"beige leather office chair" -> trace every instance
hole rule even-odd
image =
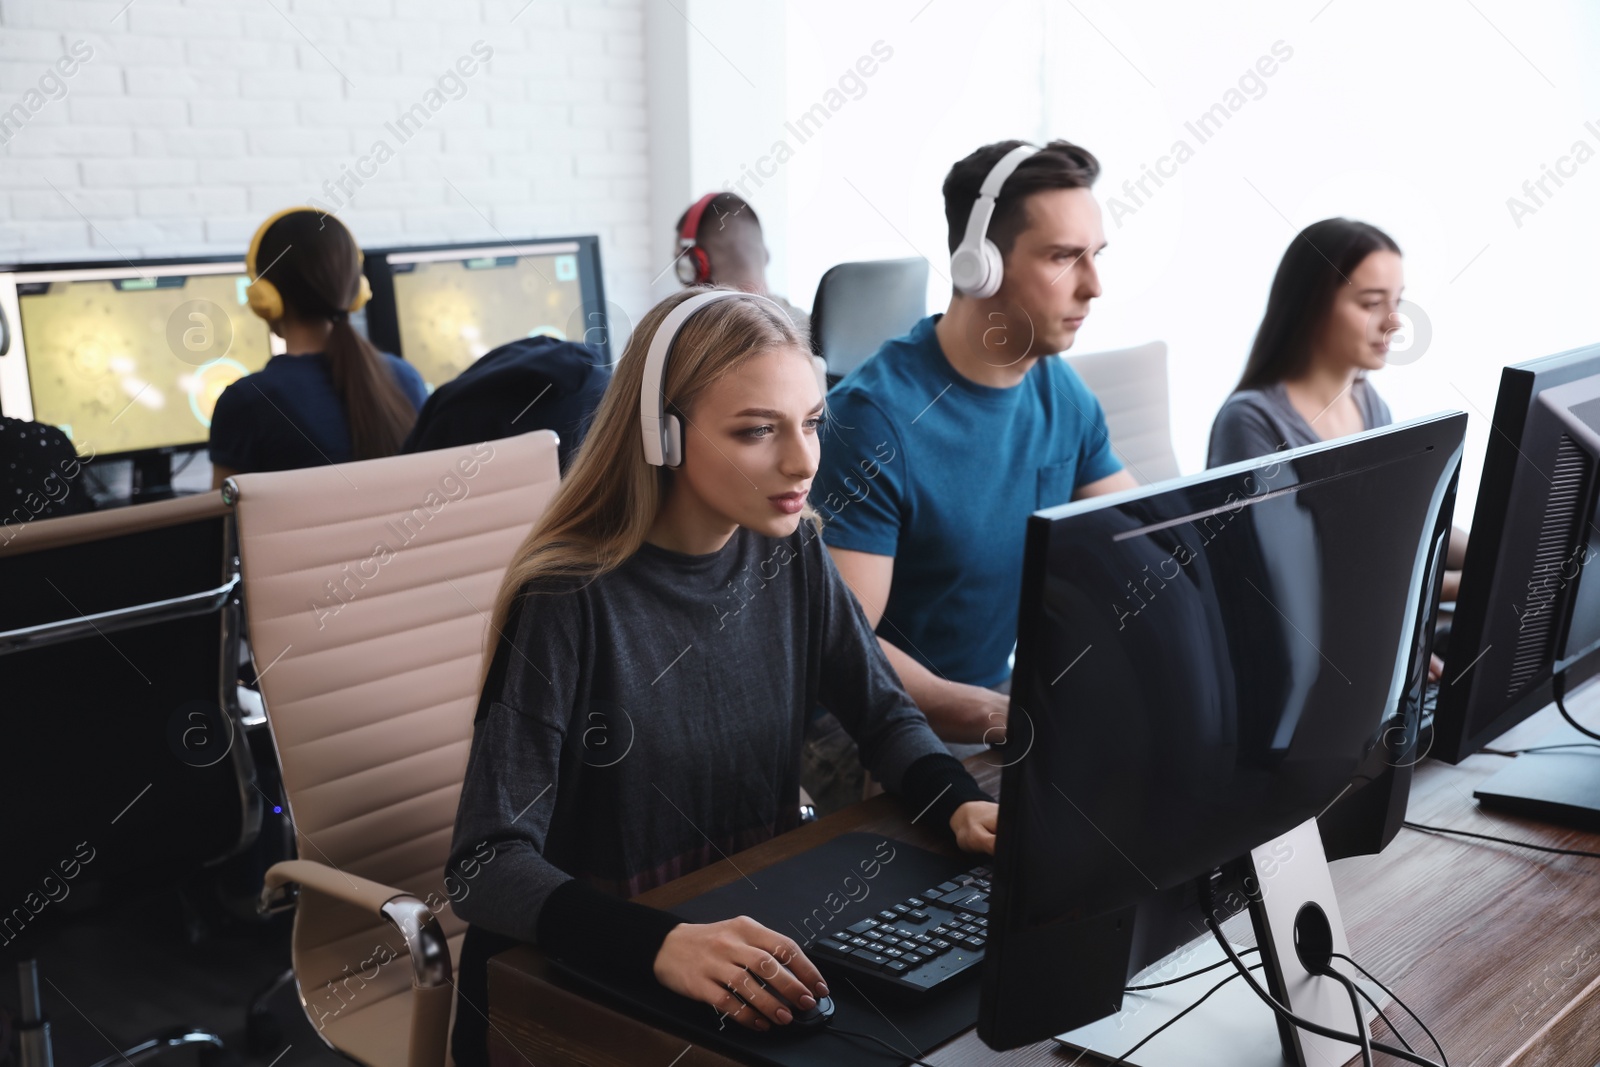
[[[1099,400],[1104,410],[1113,448],[1126,469],[1140,484],[1151,484],[1179,476],[1180,472],[1172,442],[1166,344],[1157,341],[1129,349],[1066,356],[1065,358]]]
[[[301,857],[269,869],[262,903],[275,908],[297,893],[292,960],[303,1007],[322,1037],[336,1050],[372,1067],[439,1067],[446,1064],[453,1003],[452,964],[466,926],[451,911],[444,870],[471,739],[490,609],[510,556],[547,505],[558,485],[557,436],[543,431],[481,444],[319,468],[236,476],[224,486],[224,498],[235,507],[251,645]]]

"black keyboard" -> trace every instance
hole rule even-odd
[[[842,970],[866,977],[871,984],[921,996],[941,988],[954,979],[971,971],[982,959],[987,936],[991,869],[981,866],[885,909],[848,927],[813,940],[803,949],[829,980],[832,973]]]

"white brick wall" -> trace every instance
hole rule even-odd
[[[365,246],[599,233],[608,297],[636,320],[647,307],[650,280],[665,264],[651,264],[642,0],[275,0],[272,5],[219,0],[0,0],[0,121],[78,40],[95,51],[65,83],[67,93],[35,110],[0,149],[0,261],[26,261],[241,252],[256,224],[270,211],[318,197],[382,138],[396,151],[338,210]],[[420,100],[477,40],[493,48],[493,57],[403,145],[384,127]]]

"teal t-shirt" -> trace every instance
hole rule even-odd
[[[829,391],[820,467],[808,499],[823,520],[827,546],[895,557],[890,596],[876,633],[944,677],[968,684],[995,686],[1009,677],[1008,660],[1016,638],[1026,520],[1034,511],[1068,502],[1077,489],[1122,470],[1112,451],[1101,405],[1065,361],[1055,356],[1040,359],[1017,387],[993,388],[970,381],[949,365],[936,338],[936,315],[920,321],[908,335],[891,341]]]

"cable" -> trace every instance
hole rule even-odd
[[[1600,734],[1590,730],[1577,722],[1566,709],[1564,704],[1565,688],[1565,671],[1553,675],[1552,684],[1553,700],[1559,712],[1569,725],[1583,735],[1593,740],[1600,741]]]
[[[1331,965],[1321,976],[1333,978],[1344,986],[1349,996],[1358,1029],[1363,1067],[1373,1067],[1371,1037],[1358,996],[1356,987],[1352,980],[1332,970]]]
[[[1582,850],[1557,848],[1518,841],[1511,839],[1461,830],[1431,826],[1412,822],[1408,820],[1401,823],[1404,827],[1419,832],[1467,837],[1512,845],[1518,847],[1551,854],[1579,856],[1600,859],[1600,853]]]
[[[1402,1008],[1419,1026],[1427,1036],[1439,1053],[1442,1067],[1449,1067],[1447,1057],[1439,1041],[1419,1016],[1397,995],[1352,958],[1344,954],[1335,952],[1333,958],[1344,960],[1358,970],[1365,977],[1376,985]]]
[[[1509,750],[1486,748],[1479,749],[1479,753],[1507,757],[1515,757],[1524,754],[1528,754],[1559,750],[1583,748],[1600,749],[1600,743],[1592,742],[1573,742],[1560,744],[1545,745]]]
[[[1415,1049],[1411,1046],[1409,1042],[1388,1017],[1374,999],[1358,983],[1356,990],[1385,1022],[1406,1050],[1414,1053]],[[1449,1067],[1446,1063],[1443,1067]]]
[[[1280,1016],[1307,1032],[1352,1044],[1361,1044],[1361,1037],[1335,1030],[1297,1015],[1282,1005],[1248,973],[1248,969],[1222,934],[1220,926],[1213,917],[1214,910],[1209,883],[1202,878],[1200,888],[1207,913],[1205,920],[1215,939],[1258,997]],[[1371,1048],[1422,1067],[1443,1067],[1434,1061],[1396,1047],[1374,1042]]]
[[[1229,965],[1229,961],[1224,959],[1195,971],[1169,980],[1158,982],[1126,987],[1124,992],[1139,992],[1156,989],[1184,982],[1212,970]],[[1259,948],[1249,948],[1240,952],[1241,956],[1259,952]]]
[[[1239,973],[1234,973],[1216,983],[1197,1000],[1158,1027],[1125,1052],[1111,1061],[1112,1065],[1125,1063],[1128,1056],[1132,1055],[1154,1038],[1205,1002],[1208,998],[1230,982],[1239,977]],[[1257,963],[1248,969],[1258,969],[1265,965]],[[1213,966],[1220,966],[1229,962],[1224,960]]]
[[[835,1026],[830,1022],[826,1026],[823,1032],[837,1034],[843,1036],[862,1038],[873,1041],[889,1050],[897,1056],[921,1067],[934,1067],[925,1061],[902,1051],[883,1039],[871,1034],[843,1029]]]

